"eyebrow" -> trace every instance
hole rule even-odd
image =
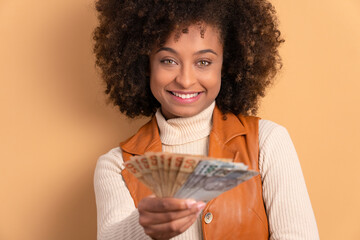
[[[178,54],[177,51],[174,50],[174,49],[167,47],[163,47],[159,48],[156,52],[157,53],[161,51],[166,51],[176,54]],[[211,49],[203,49],[205,50],[201,50],[193,54],[196,55],[207,53],[210,52],[208,53],[212,53],[217,56],[218,54],[214,51]]]

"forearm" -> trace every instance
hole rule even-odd
[[[108,221],[98,222],[98,240],[105,240],[128,239],[152,239],[147,236],[144,232],[143,228],[139,224],[139,214],[137,210],[134,210],[130,215],[123,219],[119,221],[118,217],[114,216],[110,219],[105,219]]]
[[[114,149],[99,158],[95,171],[94,182],[97,210],[98,232],[98,240],[132,239],[150,239],[144,232],[143,228],[139,223],[139,214],[137,209],[136,209],[130,194],[121,176],[119,167],[122,162],[121,152],[117,149]]]

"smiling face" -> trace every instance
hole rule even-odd
[[[221,71],[223,59],[223,47],[221,43],[217,29],[207,25],[203,25],[206,29],[203,38],[200,33],[200,27],[197,25],[190,25],[187,33],[182,33],[179,38],[175,41],[175,33],[172,33],[169,38],[165,43],[163,47],[155,49],[150,56],[150,87],[154,97],[158,100],[161,105],[161,110],[164,117],[168,119],[178,117],[188,117],[196,115],[209,106],[215,99],[220,91],[221,79]]]

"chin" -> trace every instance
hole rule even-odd
[[[172,111],[170,112],[170,116],[166,116],[168,119],[173,118],[181,118],[179,117],[184,118],[191,117],[197,115],[200,111],[197,109],[188,109],[180,110],[180,109],[177,111]]]
[[[183,117],[185,118],[194,116],[198,114],[199,112],[200,114],[200,111],[196,109],[192,110],[189,110],[180,112],[178,115],[179,117]]]

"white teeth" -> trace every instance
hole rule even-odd
[[[200,93],[185,94],[180,94],[175,92],[171,92],[172,94],[183,99],[186,99],[195,97]]]

